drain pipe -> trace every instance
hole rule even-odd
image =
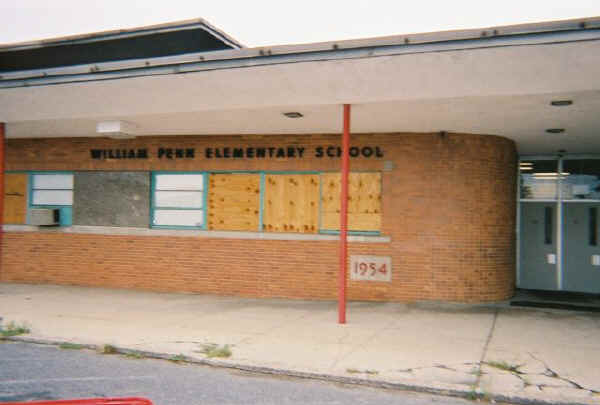
[[[4,195],[5,197],[4,186],[5,182],[4,179],[4,170],[5,162],[4,164],[5,150],[5,123],[0,122],[0,273],[3,270],[1,265],[3,252],[2,246],[3,242],[4,206]]]
[[[341,204],[340,215],[340,249],[338,283],[338,324],[346,324],[346,290],[347,268],[347,233],[348,189],[349,167],[350,122],[350,104],[344,104],[343,113],[343,126],[341,166],[341,193],[340,200]]]

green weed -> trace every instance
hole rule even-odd
[[[13,320],[7,324],[5,328],[4,328],[0,331],[0,335],[3,337],[9,337],[21,335],[30,333],[30,329],[28,325],[24,324],[20,325],[16,324]]]
[[[227,358],[231,356],[232,352],[228,344],[222,346],[212,343],[202,345],[202,349],[198,352],[205,354],[208,358],[212,358],[216,357],[221,358]]]
[[[72,350],[80,350],[86,347],[83,346],[83,345],[71,343],[63,343],[59,345],[60,350],[61,349]]]

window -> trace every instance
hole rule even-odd
[[[521,200],[557,200],[557,187],[559,174],[558,171],[558,160],[525,160],[520,162],[519,171],[520,169],[520,196]]]
[[[260,188],[261,178],[260,174],[238,173],[232,174],[211,174],[208,201],[208,229],[212,230],[235,231],[258,231],[260,222]]]
[[[153,174],[152,183],[152,226],[157,227],[180,227],[200,229],[205,229],[205,174],[201,173],[187,173],[183,174]]]
[[[60,226],[71,226],[72,218],[73,190],[73,175],[70,173],[33,173],[30,178],[31,189],[30,198],[30,208],[37,208],[60,209]]]
[[[338,233],[340,216],[340,173],[296,172],[257,172],[203,173],[153,173],[151,193],[151,228],[178,228],[229,231],[303,233]],[[356,172],[350,173],[349,182],[348,231],[357,234],[380,234],[382,221],[381,200],[381,172]]]
[[[265,176],[264,187],[264,199],[263,230],[267,232],[310,233],[318,233],[319,205],[319,174],[270,174]]]
[[[376,233],[380,231],[382,218],[381,199],[381,173],[375,172],[353,172],[349,174],[348,185],[348,228],[349,232],[366,233]],[[338,233],[340,228],[340,207],[341,177],[340,173],[322,173],[321,178],[321,208],[320,231],[324,233]]]
[[[9,224],[26,224],[27,206],[27,193],[28,175],[24,173],[5,173],[4,180],[5,180],[4,197],[4,223]]]
[[[565,200],[600,200],[600,159],[580,159],[576,160],[563,160],[563,189],[562,198]]]

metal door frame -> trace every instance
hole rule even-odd
[[[520,228],[521,224],[521,207],[522,201],[520,197],[521,193],[521,188],[520,165],[522,161],[539,160],[553,160],[557,161],[557,173],[563,173],[563,160],[600,159],[600,154],[556,154],[554,155],[525,155],[519,156],[517,168],[517,194],[516,231],[516,285],[519,289],[521,281],[521,271],[520,258],[521,250],[520,246],[521,240]],[[557,291],[563,291],[563,254],[564,250],[563,241],[564,232],[563,219],[563,207],[566,202],[596,202],[600,203],[600,200],[583,199],[581,200],[563,200],[562,191],[562,174],[557,177],[557,195],[555,200],[533,199],[527,199],[522,202],[556,202],[556,271]]]

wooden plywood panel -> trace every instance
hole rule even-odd
[[[213,230],[257,231],[259,226],[260,192],[260,175],[252,174],[211,174],[209,181],[208,210],[208,229]]]
[[[306,174],[304,175],[267,175],[265,179],[264,213],[263,226],[264,231],[271,232],[285,232],[314,233],[318,232],[319,176]]]
[[[348,224],[349,230],[360,231],[377,231],[381,229],[381,173],[350,173],[349,180],[348,213]],[[338,173],[321,174],[322,194],[322,202],[321,229],[328,230],[339,230],[340,216],[340,194],[341,190],[340,183],[341,175]]]
[[[352,173],[350,177],[349,194],[350,198],[349,205],[349,212],[356,214],[381,214],[381,173]]]
[[[5,187],[3,221],[7,224],[26,224],[27,194],[27,174],[9,174],[5,174]]]
[[[352,231],[379,231],[381,228],[381,214],[366,214],[348,213],[348,229]],[[340,213],[323,213],[321,217],[321,229],[326,230],[339,230],[340,218]]]

